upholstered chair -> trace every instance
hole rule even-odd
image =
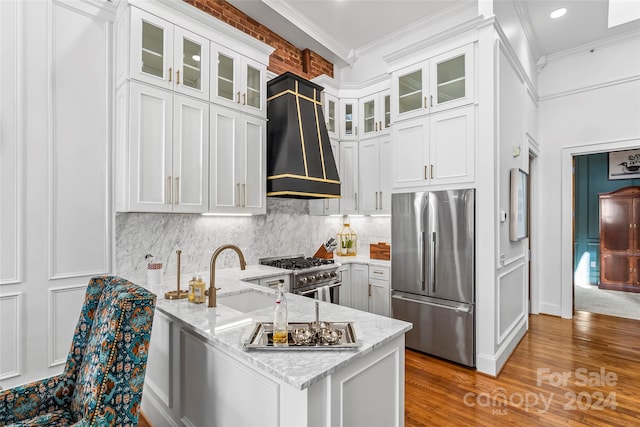
[[[92,278],[88,285],[84,302],[75,331],[70,351],[62,374],[11,389],[0,391],[0,425],[33,426],[136,426],[138,422],[156,296],[143,288],[119,277],[105,276]]]

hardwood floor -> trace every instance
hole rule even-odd
[[[640,426],[640,321],[577,311],[572,320],[542,315],[532,315],[529,319],[529,330],[497,379],[489,377],[470,369],[447,362],[410,350],[406,351],[405,410],[405,427],[440,426],[500,426],[504,425],[551,426]]]

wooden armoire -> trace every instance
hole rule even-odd
[[[622,188],[612,192],[599,194],[600,212],[600,281],[599,288],[605,289],[636,292],[640,292],[640,186],[632,186]]]

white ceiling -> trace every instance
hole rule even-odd
[[[318,53],[339,66],[347,64],[354,51],[370,43],[385,38],[417,22],[430,19],[435,15],[453,12],[464,7],[476,7],[477,0],[227,0],[234,6],[280,35],[300,49],[308,48]],[[516,2],[522,17],[530,22],[524,24],[531,29],[529,36],[535,56],[546,56],[621,34],[640,30],[640,20],[607,29],[608,0],[496,0],[494,10],[499,17],[500,8],[507,6],[504,2]],[[548,14],[559,7],[565,7],[569,10],[564,17],[554,20]],[[639,0],[621,0],[635,3]]]

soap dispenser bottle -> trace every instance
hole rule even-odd
[[[280,280],[277,287],[276,292],[274,311],[273,334],[272,336],[273,346],[288,346],[288,322],[287,305],[284,288],[284,280]]]

